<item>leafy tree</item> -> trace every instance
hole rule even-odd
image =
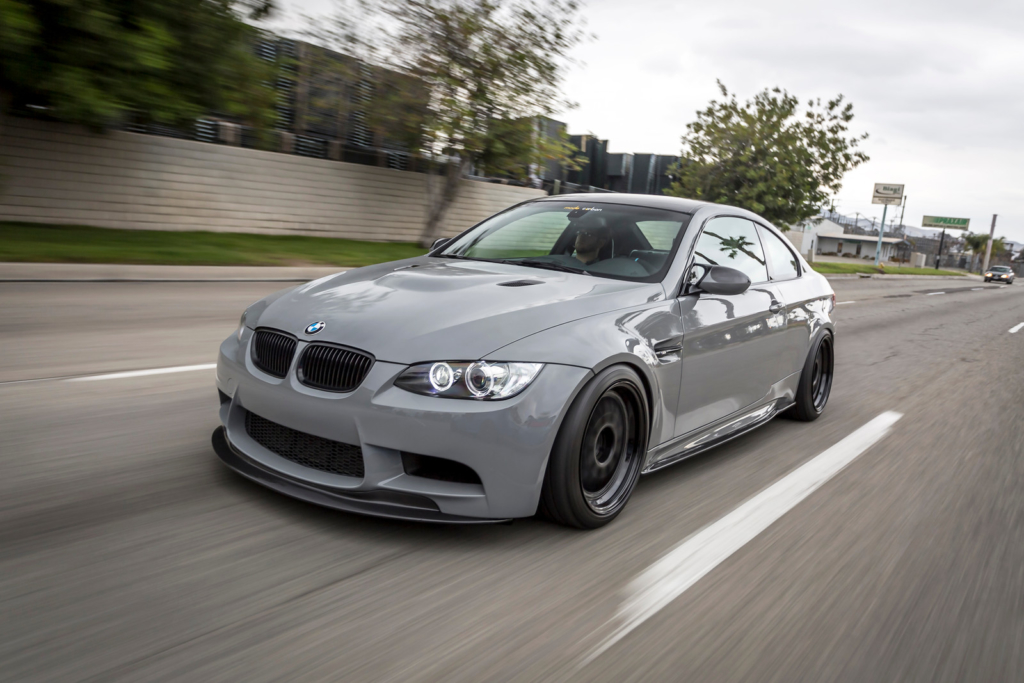
[[[130,117],[169,124],[182,123],[211,112],[242,118],[258,125],[266,125],[273,112],[273,95],[264,66],[250,50],[256,32],[242,17],[262,18],[274,5],[267,0],[0,0],[0,113],[10,108],[101,129]]]
[[[554,159],[571,165],[575,163],[567,138],[548,140],[536,133],[537,117],[548,116],[567,104],[560,99],[559,90],[569,52],[583,37],[577,0],[386,0],[379,6],[386,19],[378,24],[383,40],[375,54],[386,67],[413,78],[392,82],[387,107],[378,108],[378,120],[386,129],[400,133],[414,148],[443,163],[435,164],[439,174],[430,176],[429,209],[420,244],[428,245],[440,234],[443,218],[456,198],[463,178],[474,168],[483,173],[525,179],[531,165]],[[419,116],[408,117],[410,108],[419,112]]]
[[[986,246],[988,239],[988,235],[983,233],[971,233],[969,232],[963,235],[964,246],[972,251],[976,256],[979,252],[983,252]]]
[[[981,267],[987,247],[989,235],[985,233],[972,233],[968,232],[963,237],[964,246],[972,251],[973,255],[972,259],[973,263],[972,269]],[[1007,251],[1005,237],[993,238],[991,256],[995,257],[1000,255]]]
[[[765,89],[743,104],[718,81],[723,100],[714,100],[689,124],[683,139],[682,160],[668,172],[675,178],[666,194],[743,207],[759,214],[783,228],[816,215],[840,189],[843,175],[870,158],[857,147],[868,135],[848,136],[849,123],[853,118],[853,106],[840,95],[822,105],[821,99],[809,100],[802,110],[798,98],[779,88]]]

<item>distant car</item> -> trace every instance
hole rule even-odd
[[[1015,278],[1015,275],[1012,269],[1006,266],[993,266],[984,273],[984,282],[1000,282],[1008,284],[1012,284]]]
[[[778,230],[754,213],[726,206],[655,195],[552,196],[514,206],[449,240],[439,240],[426,256],[348,271],[271,295],[247,308],[236,331],[220,347],[217,375],[223,425],[212,436],[216,452],[227,465],[250,479],[296,498],[348,511],[394,518],[459,523],[499,521],[542,513],[559,523],[582,528],[599,527],[619,515],[642,474],[672,464],[763,424],[786,409],[801,420],[815,420],[826,407],[833,380],[835,296],[826,279],[809,268]]]

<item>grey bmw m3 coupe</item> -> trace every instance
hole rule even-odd
[[[835,297],[827,281],[809,267],[777,229],[754,213],[722,205],[649,195],[589,194],[546,197],[511,207],[450,240],[439,240],[426,256],[352,270],[278,292],[247,307],[237,330],[220,347],[217,371],[222,426],[212,435],[216,453],[233,470],[281,493],[337,509],[399,519],[459,523],[496,522],[541,513],[556,522],[580,528],[599,528],[624,509],[641,475],[679,461],[760,426],[782,412],[805,421],[817,419],[827,405],[833,378]]]

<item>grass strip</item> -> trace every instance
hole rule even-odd
[[[172,231],[128,230],[78,226],[7,222],[0,222],[0,261],[16,262],[142,264],[157,265],[225,265],[278,266],[331,265],[356,267],[423,255],[426,251],[414,243],[376,242],[323,237],[285,236],[197,231]]]
[[[943,270],[937,270],[933,268],[895,267],[886,266],[882,269],[869,263],[817,262],[810,265],[814,270],[823,274],[854,274],[858,273],[873,274],[935,275],[958,276],[963,276],[967,274],[961,271]]]
[[[418,256],[427,251],[414,243],[364,241],[325,237],[269,235],[196,231],[125,230],[84,226],[7,222],[0,222],[0,261],[15,262],[143,264],[156,265],[233,265],[276,266],[332,265],[356,267]],[[869,263],[818,262],[811,265],[817,272],[825,274],[875,274],[946,275],[963,276],[964,272],[926,268],[893,267],[879,268]]]

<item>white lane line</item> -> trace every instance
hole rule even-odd
[[[837,305],[841,305],[850,304],[856,303],[856,301],[840,301],[842,302],[837,302],[836,306]]]
[[[216,363],[198,365],[169,367],[132,371],[77,377],[62,380],[68,382],[81,382],[120,379],[165,374],[214,369],[216,368]]]
[[[1014,326],[1015,327],[1010,328],[1009,332],[1010,334],[1014,334],[1021,330],[1024,326],[1024,322],[1023,322],[1019,324]]]
[[[616,629],[581,661],[580,668],[591,662],[641,624],[659,611],[825,483],[869,448],[888,434],[895,423],[903,416],[899,413],[887,410],[791,473],[746,501],[730,513],[690,536],[636,577],[627,587],[624,601],[611,623],[616,623]]]
[[[971,288],[971,291],[977,291],[987,289],[983,287],[974,287],[976,288]]]
[[[946,293],[947,292],[942,291],[938,292],[927,293],[926,296],[938,295],[942,295]]]

